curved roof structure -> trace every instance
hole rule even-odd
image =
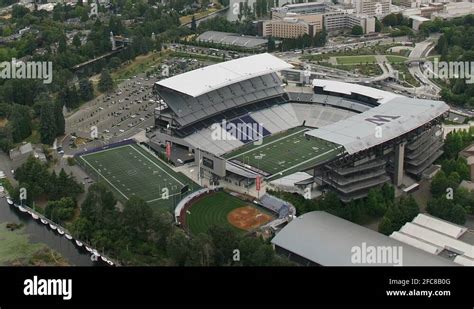
[[[312,211],[304,214],[293,220],[280,231],[276,235],[271,241],[273,244],[285,249],[320,265],[327,266],[368,266],[368,264],[354,264],[352,261],[352,251],[354,247],[359,247],[365,244],[376,248],[399,247],[403,247],[402,266],[457,266],[454,262],[439,256],[434,255],[364,227],[330,214],[323,211]],[[382,263],[374,263],[369,266],[387,266],[392,264]]]
[[[293,67],[292,65],[274,56],[267,53],[259,54],[228,61],[212,65],[178,75],[159,81],[156,84],[193,97],[196,97],[220,88],[242,81]]]
[[[326,91],[342,94],[349,95],[353,94],[357,94],[372,98],[377,100],[381,104],[386,102],[396,97],[404,97],[404,96],[370,87],[361,85],[337,81],[333,80],[319,79],[313,79],[313,87],[322,87]]]
[[[361,151],[384,143],[409,132],[427,123],[440,116],[449,110],[449,106],[441,101],[414,99],[402,96],[396,96],[385,102],[385,103],[361,113],[332,124],[306,132],[305,135],[325,140],[337,144],[342,145],[349,154],[353,154]]]

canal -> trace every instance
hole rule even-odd
[[[40,220],[35,220],[27,213],[20,212],[16,207],[8,205],[5,198],[0,198],[0,223],[8,223],[10,222],[23,223],[26,232],[29,236],[31,242],[36,243],[43,243],[59,253],[67,260],[70,265],[77,266],[103,266],[108,265],[101,261],[95,262],[91,260],[91,254],[84,249],[84,247],[78,247],[75,243],[74,239],[70,240],[59,234],[40,222]]]

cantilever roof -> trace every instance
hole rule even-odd
[[[228,61],[212,65],[162,80],[155,84],[169,88],[190,96],[196,97],[211,91],[251,78],[260,76],[282,70],[292,68],[293,66],[268,53],[264,53]]]
[[[403,97],[403,96],[386,91],[381,90],[374,88],[357,84],[343,82],[339,81],[322,79],[313,79],[313,86],[318,87],[323,87],[324,91],[329,91],[337,93],[349,95],[353,93],[363,95],[375,99],[380,103],[384,103],[396,97]]]
[[[454,262],[439,256],[434,255],[359,225],[322,211],[314,211],[305,214],[293,220],[286,226],[273,238],[271,242],[276,245],[314,262],[324,266],[366,266],[369,264],[356,264],[352,263],[352,249],[355,247],[362,247],[364,242],[367,246],[384,247],[402,247],[402,266],[457,266]],[[371,264],[368,266],[380,266],[388,264]]]
[[[344,120],[316,129],[306,132],[305,135],[318,138],[338,144],[343,146],[350,155],[386,142],[409,132],[438,117],[449,110],[449,106],[441,101],[415,99],[399,96],[392,99],[380,105],[360,114],[357,114]],[[376,127],[378,126],[382,129],[376,134]]]

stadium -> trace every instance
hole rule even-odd
[[[244,234],[275,229],[294,218],[296,211],[292,205],[267,193],[267,189],[301,193],[306,198],[316,198],[331,190],[344,202],[366,197],[370,189],[391,182],[399,192],[411,188],[442,153],[442,136],[440,122],[449,108],[444,102],[411,98],[361,85],[321,79],[315,79],[303,86],[288,84],[281,75],[281,71],[291,69],[291,65],[269,54],[260,54],[212,65],[158,81],[153,88],[159,106],[155,110],[155,128],[137,140],[131,139],[76,154],[77,161],[91,177],[108,185],[121,202],[125,202],[133,196],[139,196],[155,209],[173,211],[176,222],[192,234],[204,233],[212,226],[228,226]]]
[[[156,111],[155,131],[149,134],[149,147],[161,152],[168,143],[173,145],[172,162],[196,166],[198,180],[205,186],[214,186],[228,188],[255,196],[263,192],[267,186],[284,190],[309,194],[312,198],[322,194],[327,190],[332,190],[345,202],[365,197],[370,189],[389,182],[401,189],[412,186],[442,153],[442,138],[440,121],[449,108],[444,102],[411,98],[361,85],[321,79],[314,79],[310,85],[296,87],[285,84],[280,74],[282,70],[292,69],[291,65],[269,54],[259,54],[209,66],[165,79],[156,83],[154,87],[160,106]],[[257,191],[255,183],[262,179],[262,188]]]

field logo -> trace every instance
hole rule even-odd
[[[401,117],[401,116],[380,115],[379,115],[375,115],[371,118],[367,118],[365,119],[364,120],[372,123],[378,126],[380,126],[386,123],[388,123],[395,119],[397,119]]]
[[[428,61],[424,63],[425,73],[428,78],[436,78],[445,80],[450,79],[465,79],[466,84],[474,84],[474,62],[470,61],[441,61],[440,62],[438,58],[434,58],[434,62]]]
[[[354,264],[371,264],[401,266],[403,265],[402,260],[403,250],[403,246],[367,246],[367,242],[363,242],[360,246],[353,246],[351,249],[351,262]]]
[[[26,279],[24,282],[24,289],[23,291],[25,296],[63,296],[63,300],[70,300],[72,297],[72,279],[40,279],[36,276],[34,276],[33,279]]]
[[[52,82],[52,78],[53,70],[51,61],[19,61],[13,57],[11,61],[6,61],[0,62],[0,78],[5,79],[42,79],[44,84],[49,84]]]
[[[211,139],[216,141],[219,140],[236,140],[245,141],[252,140],[257,145],[261,145],[263,141],[263,125],[259,123],[246,123],[240,122],[236,124],[232,122],[227,122],[224,118],[221,123],[216,123],[212,124],[211,129]]]

